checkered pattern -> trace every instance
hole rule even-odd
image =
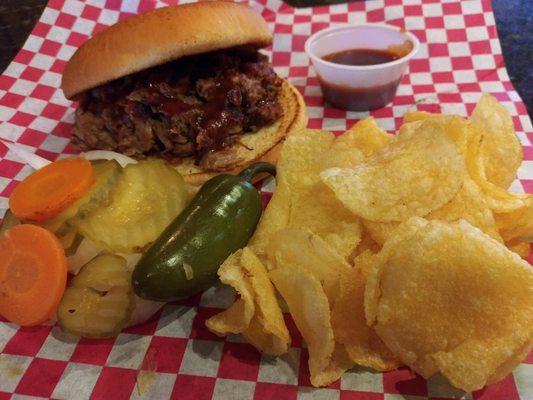
[[[221,339],[208,332],[203,321],[232,302],[234,295],[230,289],[219,287],[186,301],[167,305],[150,322],[126,330],[115,339],[89,340],[68,336],[57,327],[19,328],[0,319],[0,398],[142,399],[331,399],[354,400],[447,399],[463,395],[437,376],[427,381],[404,368],[384,374],[354,368],[328,388],[314,389],[310,386],[307,367],[307,352],[293,322],[286,317],[293,339],[292,349],[285,356],[275,359],[261,355],[237,336]],[[505,69],[490,0],[427,0],[376,0],[324,7],[294,9],[278,0],[251,0],[251,5],[262,13],[275,33],[274,45],[269,49],[277,74],[288,78],[304,94],[308,109],[310,127],[341,131],[369,113],[343,112],[327,107],[322,100],[316,76],[304,51],[304,42],[310,34],[336,23],[383,22],[404,27],[415,34],[422,43],[419,53],[412,61],[392,105],[371,113],[382,127],[390,131],[399,127],[403,113],[409,109],[466,114],[471,112],[482,91],[492,93],[510,110],[526,155],[512,188],[517,191],[533,192],[533,131],[524,105],[513,88]],[[62,69],[74,50],[91,35],[120,19],[171,2],[143,0],[51,0],[23,48],[0,78],[0,137],[19,143],[30,151],[52,160],[64,153],[72,153],[69,140],[74,108],[59,89]],[[533,398],[533,358],[531,354],[514,372],[501,382],[465,396],[471,399],[488,399],[524,400]],[[31,170],[0,144],[0,216],[7,205],[7,199],[13,189]]]

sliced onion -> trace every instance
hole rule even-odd
[[[130,320],[126,326],[129,327],[144,323],[154,315],[165,303],[163,302],[159,302],[143,299],[134,294],[135,303],[135,307],[130,318]],[[133,271],[135,266],[141,258],[142,254],[138,253],[126,255],[127,254],[120,254],[120,256],[126,259],[128,268],[129,268]]]
[[[67,262],[68,272],[77,275],[81,268],[104,250],[103,248],[84,238],[79,245],[75,253],[67,258]]]
[[[120,153],[112,151],[102,150],[94,150],[82,153],[81,154],[82,156],[91,161],[102,160],[114,160],[118,162],[122,168],[129,164],[133,164],[138,162],[136,160],[130,157]]]
[[[159,302],[143,299],[135,295],[135,307],[130,318],[130,320],[127,325],[127,327],[135,326],[143,323],[150,319],[165,303],[163,302]]]

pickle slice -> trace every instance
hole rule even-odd
[[[145,247],[155,240],[170,223],[183,209],[188,201],[187,189],[183,179],[180,174],[161,160],[146,160],[135,164],[127,165],[118,179],[108,202],[93,210],[85,216],[76,217],[73,221],[79,233],[112,252],[129,254],[142,252]]]
[[[122,170],[120,164],[114,160],[99,160],[91,162],[95,176],[95,183],[89,192],[84,196],[55,217],[43,222],[41,225],[45,228],[55,233],[60,236],[64,236],[71,228],[69,223],[72,218],[77,217],[82,217],[86,215],[95,208],[101,205],[107,201],[114,186]]]
[[[87,338],[104,338],[116,336],[128,322],[134,307],[135,303],[131,285],[131,273],[124,258],[115,255],[105,254],[96,257],[84,266],[77,276],[73,278],[65,292],[57,311],[58,319],[61,326],[67,332]]]

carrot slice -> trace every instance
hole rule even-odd
[[[42,323],[51,317],[55,311],[65,290],[67,275],[67,260],[60,242],[54,234],[40,226],[28,224],[22,224],[11,227],[0,239],[0,314],[10,321],[23,326],[30,326]]]
[[[89,161],[84,158],[76,157],[56,161],[36,171],[19,184],[12,193],[9,202],[10,208],[15,215],[21,219],[39,222],[46,220],[60,213],[88,192],[95,180],[94,171]]]

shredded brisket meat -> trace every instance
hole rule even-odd
[[[82,93],[79,97],[80,104],[77,111],[72,140],[75,147],[83,151],[94,149],[113,150],[138,158],[154,154],[170,159],[194,156],[198,162],[207,153],[232,144],[242,134],[255,131],[276,121],[283,114],[278,98],[281,87],[281,80],[274,72],[266,56],[249,49],[235,49],[188,57],[122,78]]]

